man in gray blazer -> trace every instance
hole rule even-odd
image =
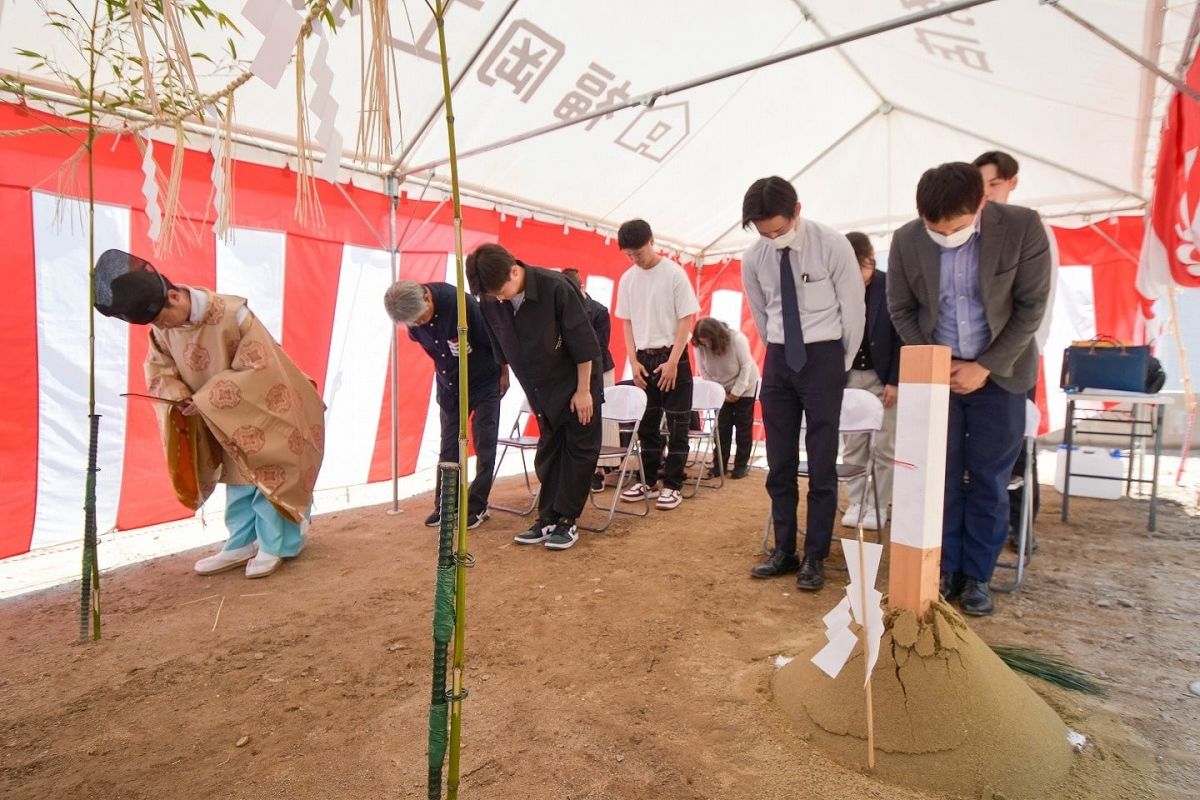
[[[935,344],[951,346],[952,354],[940,592],[949,600],[958,599],[963,613],[982,616],[991,614],[994,607],[988,584],[1007,533],[1008,507],[1007,483],[1020,446],[1026,392],[1037,382],[1038,362],[1034,336],[1045,312],[1050,282],[1050,252],[1045,229],[1036,213],[1027,208],[984,202],[984,185],[978,169],[969,163],[953,162],[925,171],[915,192],[919,216],[894,233],[889,257],[888,306],[895,329],[906,344]]]

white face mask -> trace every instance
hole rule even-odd
[[[798,219],[792,229],[769,240],[776,250],[783,250],[790,246],[795,240],[797,236],[798,226]]]
[[[951,249],[959,247],[968,242],[975,232],[976,227],[974,221],[972,224],[951,234],[947,235],[941,234],[930,229],[926,228],[927,233],[933,241],[941,247]]]

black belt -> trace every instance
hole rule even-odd
[[[673,348],[669,346],[665,347],[641,349],[636,352],[643,353],[649,355],[659,355],[670,354]]]

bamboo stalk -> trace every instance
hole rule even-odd
[[[466,568],[468,560],[467,518],[468,498],[467,463],[468,375],[468,336],[462,236],[462,218],[452,100],[452,88],[449,72],[445,28],[445,14],[448,0],[435,0],[434,15],[437,26],[446,115],[451,191],[453,205],[457,286],[459,357],[459,462],[460,468],[458,530],[455,590],[455,623],[451,689],[450,728],[447,781],[447,800],[456,800],[460,774],[461,733],[466,614]]]

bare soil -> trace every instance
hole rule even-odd
[[[30,798],[424,798],[436,531],[423,527],[429,496],[408,501],[406,514],[388,517],[381,506],[317,517],[305,552],[267,580],[247,581],[239,570],[204,579],[191,573],[195,551],[112,572],[104,580],[104,639],[77,646],[77,585],[0,602],[0,798]],[[824,592],[798,593],[791,579],[751,581],[746,570],[759,559],[767,503],[761,471],[645,519],[620,519],[604,534],[586,534],[573,549],[561,553],[511,542],[529,520],[500,512],[470,535],[477,566],[470,571],[461,798],[541,798],[934,798],[839,765],[812,747],[771,699],[775,655],[797,655],[823,634],[820,618],[835,604],[846,574],[833,572]],[[1044,486],[1037,556],[1022,591],[999,598],[996,616],[969,622],[986,642],[1030,645],[1060,655],[1097,676],[1110,692],[1107,698],[1084,697],[1025,678],[1088,743],[1056,799],[1194,798],[1200,781],[1200,699],[1187,690],[1200,676],[1200,640],[1196,632],[1200,530],[1193,491],[1165,489],[1156,536],[1145,531],[1147,501],[1073,499],[1070,525],[1059,522],[1059,495]],[[524,490],[517,479],[500,483],[497,499],[515,501]]]

